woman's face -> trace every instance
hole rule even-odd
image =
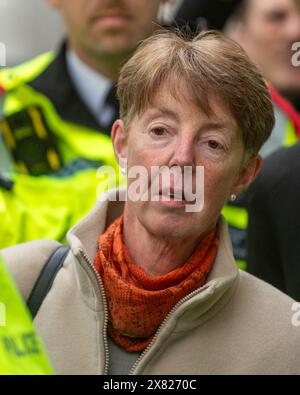
[[[187,201],[178,202],[174,201],[172,194],[173,189],[180,193],[183,189],[184,179],[180,185],[171,177],[167,186],[171,188],[171,195],[168,202],[162,202],[163,186],[161,181],[159,185],[160,196],[159,201],[151,201],[150,194],[147,201],[130,201],[130,195],[125,207],[125,218],[130,218],[130,221],[137,221],[157,237],[183,239],[189,237],[198,238],[205,233],[216,224],[222,208],[232,194],[239,194],[244,190],[257,174],[260,166],[260,157],[253,158],[246,166],[244,145],[235,120],[224,106],[212,97],[210,103],[214,114],[209,117],[194,104],[185,85],[181,83],[180,90],[182,94],[180,99],[173,97],[167,85],[154,97],[152,104],[142,115],[134,117],[130,124],[129,129],[125,131],[122,121],[116,121],[113,127],[112,134],[116,153],[119,159],[126,158],[128,171],[135,166],[143,166],[147,171],[149,177],[147,186],[150,191],[152,180],[150,176],[152,167],[178,168],[182,169],[188,165],[192,170],[192,187],[195,194],[197,183],[196,177],[201,177],[201,171],[197,173],[197,167],[204,167],[204,191],[204,202],[202,210],[193,212],[186,212]],[[128,179],[129,189],[133,180]]]

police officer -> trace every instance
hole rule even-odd
[[[115,96],[114,87],[121,66],[134,50],[139,42],[151,34],[157,21],[159,8],[167,0],[155,0],[150,2],[145,0],[75,0],[71,2],[67,0],[49,0],[50,4],[59,10],[64,18],[67,31],[67,39],[58,54],[50,53],[44,54],[23,65],[10,69],[4,69],[0,74],[0,83],[5,90],[2,102],[2,121],[0,125],[10,155],[19,172],[35,175],[54,173],[61,175],[72,174],[82,168],[98,167],[102,163],[112,162],[112,151],[109,138],[111,125],[118,115],[118,104]]]

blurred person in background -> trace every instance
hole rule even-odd
[[[300,67],[295,67],[292,62],[292,57],[294,53],[292,47],[295,42],[300,42],[300,0],[241,0],[239,5],[231,19],[228,29],[230,36],[240,43],[268,80],[280,93],[291,101],[298,110],[300,110]]]
[[[30,184],[42,176],[44,188],[37,194],[36,187],[32,192],[32,207],[37,206],[36,215],[40,216],[39,236],[61,239],[62,233],[62,221],[66,231],[73,215],[77,201],[85,199],[87,203],[82,206],[82,215],[86,214],[86,206],[92,207],[96,199],[96,187],[94,194],[89,192],[97,184],[96,171],[102,164],[117,167],[110,138],[110,129],[113,122],[118,116],[118,104],[115,94],[115,84],[121,66],[130,56],[140,41],[151,35],[156,28],[161,8],[167,0],[81,0],[49,0],[49,4],[57,9],[63,17],[67,33],[65,42],[58,53],[45,53],[20,66],[0,70],[0,83],[2,90],[0,97],[0,149],[1,155],[0,172],[12,174],[16,186],[19,178]],[[55,196],[55,181],[57,181],[58,196],[62,193],[61,183],[66,182],[65,197],[54,204],[49,197],[49,188]],[[26,232],[24,227],[16,230],[20,235],[19,241],[31,240],[31,234],[36,234],[35,230]],[[90,183],[86,190],[82,189],[78,195],[78,173],[85,175],[85,185]],[[57,206],[62,209],[67,206],[66,215],[61,218],[58,213]],[[18,206],[10,206],[11,211],[18,210]],[[12,244],[14,240],[6,240],[7,245]]]

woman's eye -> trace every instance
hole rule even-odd
[[[215,150],[217,149],[221,149],[222,147],[217,141],[213,140],[209,140],[208,142],[208,146],[213,149]]]
[[[166,129],[162,127],[156,127],[151,129],[151,133],[155,135],[156,136],[162,136],[166,133]]]

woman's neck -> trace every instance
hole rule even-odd
[[[190,238],[186,240],[182,240],[167,238],[162,239],[156,237],[152,234],[136,219],[131,219],[124,215],[124,226],[123,231],[124,241],[131,257],[136,264],[145,270],[146,273],[153,276],[160,276],[168,273],[182,266],[193,253],[198,243],[198,239]]]

